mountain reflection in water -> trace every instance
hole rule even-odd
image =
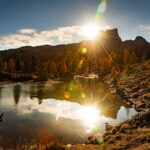
[[[33,82],[13,84],[0,88],[0,111],[5,112],[5,120],[0,126],[0,133],[5,137],[14,137],[21,136],[26,138],[29,137],[34,137],[43,130],[56,136],[61,136],[66,142],[73,143],[81,142],[85,141],[88,135],[92,133],[100,133],[102,134],[105,130],[105,123],[114,124],[120,123],[136,113],[136,111],[132,108],[128,108],[122,101],[115,98],[110,92],[105,84],[96,79],[79,79],[77,78],[72,81],[68,83],[59,82],[51,81],[53,82],[33,83]]]

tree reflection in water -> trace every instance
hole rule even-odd
[[[63,100],[67,100],[73,102],[77,102],[81,104],[88,105],[95,105],[100,108],[102,114],[108,117],[115,118],[117,117],[117,113],[121,106],[125,106],[127,107],[123,102],[122,100],[118,100],[115,96],[113,96],[106,85],[98,79],[86,79],[76,78],[69,82],[62,82],[53,84],[51,83],[34,83],[34,89],[32,84],[31,86],[30,95],[31,98],[37,98],[39,102],[39,104],[41,104],[43,99],[50,99],[50,98],[54,99]]]
[[[18,105],[20,97],[21,91],[21,85],[20,84],[16,84],[16,86],[15,84],[13,89],[14,101],[17,106]]]

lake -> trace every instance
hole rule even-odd
[[[136,114],[135,109],[128,106],[121,100],[112,95],[107,86],[107,85],[98,79],[82,78],[75,78],[71,81],[66,83],[58,81],[40,82],[28,82],[11,84],[0,87],[0,113],[4,111],[4,121],[0,123],[0,142],[2,141],[6,143],[11,141],[7,139],[33,139],[40,136],[49,134],[58,137],[62,137],[66,143],[81,143],[87,141],[87,137],[94,133],[101,137],[105,130],[105,124],[106,122],[112,125],[114,125],[124,121]]]

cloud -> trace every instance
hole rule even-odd
[[[140,26],[141,30],[148,34],[150,34],[150,25],[140,25],[139,28]]]
[[[66,26],[68,27],[63,27],[52,30],[36,31],[38,30],[32,29],[22,29],[13,34],[0,36],[0,49],[3,50],[3,49],[16,48],[23,46],[34,46],[50,44],[49,45],[65,44],[74,42],[78,42],[84,39],[84,38],[81,33],[82,29],[81,28],[83,27],[79,26]]]
[[[37,113],[53,115],[55,117],[56,121],[63,118],[71,120],[77,120],[84,125],[85,129],[88,133],[94,127],[97,127],[99,130],[99,132],[103,132],[105,129],[105,124],[106,122],[112,125],[116,125],[116,124],[120,123],[129,118],[137,113],[134,108],[128,109],[128,115],[124,112],[126,112],[126,108],[122,106],[118,112],[117,114],[117,118],[115,119],[110,118],[103,115],[99,112],[95,114],[94,112],[93,114],[93,109],[86,109],[89,108],[93,108],[92,106],[82,105],[78,103],[69,101],[52,99],[47,99],[43,100],[42,104],[38,105],[38,101],[29,99],[31,98],[26,98],[26,100],[19,103],[19,106],[17,110],[20,116],[21,114],[23,115],[30,114],[32,117],[32,115],[35,111]],[[96,117],[94,120],[90,118],[89,120],[89,117],[90,114],[94,116],[92,117]],[[87,115],[88,113],[88,117]]]
[[[18,33],[23,34],[32,34],[36,33],[36,30],[34,29],[22,29],[18,31]]]
[[[51,30],[47,30],[39,31],[35,29],[26,28],[16,31],[16,33],[5,35],[0,36],[0,50],[16,48],[24,46],[31,46],[46,45],[50,45],[65,44],[79,42],[82,40],[86,40],[87,38],[83,33],[83,26],[65,26],[67,27],[62,27],[55,29]],[[104,25],[99,27],[102,29],[106,29],[111,28],[107,25]]]

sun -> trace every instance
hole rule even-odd
[[[87,38],[92,40],[97,37],[100,32],[100,28],[98,24],[94,23],[90,23],[83,26],[83,32],[84,36],[88,37]]]

